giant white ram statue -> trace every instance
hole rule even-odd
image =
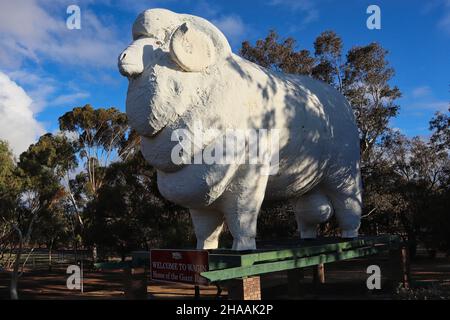
[[[227,40],[221,31],[205,19],[191,15],[179,14],[163,9],[151,9],[140,13],[132,28],[133,41],[119,56],[119,70],[129,81],[126,109],[130,124],[142,138],[141,150],[146,160],[157,169],[158,188],[165,198],[190,210],[199,249],[213,249],[218,247],[219,236],[226,222],[234,240],[233,250],[250,250],[256,248],[257,218],[263,201],[284,201],[291,204],[296,214],[300,236],[304,238],[316,238],[317,225],[336,215],[343,238],[357,238],[361,213],[361,192],[359,136],[351,106],[341,94],[329,85],[306,76],[288,75],[271,71],[246,60],[233,53]],[[234,161],[198,161],[198,156],[207,153],[215,159],[218,149],[211,150],[228,132],[256,132],[265,132],[253,141],[246,136],[242,147],[233,148]],[[266,144],[264,161],[253,161],[248,155],[254,147],[254,141],[261,142]],[[196,151],[190,153],[178,147],[182,142],[186,148],[189,142]],[[193,134],[183,134],[180,139],[180,131]],[[194,138],[201,133],[201,139]]]

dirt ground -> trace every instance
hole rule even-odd
[[[261,277],[262,293],[262,299],[393,299],[393,289],[386,277],[390,273],[386,257],[366,259],[356,259],[325,265],[326,277],[326,283],[318,286],[313,284],[311,268],[304,269],[300,292],[296,295],[288,294],[287,279],[286,272],[273,273]],[[123,271],[84,272],[83,292],[67,289],[66,284],[67,274],[62,266],[50,272],[46,270],[36,271],[30,270],[24,273],[19,282],[19,293],[21,299],[125,299],[124,290],[125,276]],[[439,254],[434,260],[420,256],[411,263],[411,273],[415,286],[429,285],[435,283],[450,290],[450,258]],[[148,281],[148,299],[193,299],[194,293],[194,287],[189,285]],[[382,275],[382,289],[371,291],[366,288],[366,281],[368,276],[366,272],[367,266],[376,264],[380,266]],[[9,274],[4,272],[0,274],[0,299],[9,299]],[[200,289],[201,299],[216,299],[217,290],[216,286],[202,286]],[[221,298],[226,299],[227,295],[226,289],[222,287]]]

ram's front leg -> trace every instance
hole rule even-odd
[[[222,213],[212,210],[197,210],[191,209],[190,211],[192,220],[194,227],[195,232],[197,239],[197,249],[217,249],[219,242],[219,238],[223,228],[224,220]]]
[[[260,174],[260,170],[254,166],[245,166],[245,171],[241,169],[221,199],[220,204],[222,213],[224,213],[227,225],[233,237],[233,245],[232,249],[240,251],[247,250],[252,250],[256,249],[256,243],[255,241],[257,229],[257,219],[261,205],[263,201],[267,184],[268,176]]]

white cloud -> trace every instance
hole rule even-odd
[[[35,142],[39,136],[45,132],[43,126],[35,119],[32,109],[31,111],[32,100],[23,89],[2,72],[0,72],[0,139],[7,140],[16,156],[27,149],[31,143]]]
[[[70,1],[60,1],[52,2],[40,0],[17,0],[13,1],[0,1],[0,66],[13,69],[21,66],[24,59],[28,59],[38,64],[44,60],[54,61],[68,65],[78,65],[115,68],[117,56],[124,45],[111,21],[103,20],[87,9],[87,6],[82,6],[81,13],[81,30],[69,30],[66,26],[66,8]],[[89,0],[78,1],[86,5]]]
[[[216,17],[220,14],[221,8],[215,3],[211,1],[203,0],[199,0],[197,1],[196,1],[192,11],[191,14],[192,14],[208,18],[210,19]]]
[[[427,111],[439,111],[444,112],[448,110],[450,103],[449,101],[442,100],[435,95],[430,87],[426,85],[420,86],[413,89],[409,95],[408,101],[412,102],[405,104],[407,110],[417,112],[418,110]]]
[[[409,104],[408,107],[409,108],[420,110],[427,110],[445,112],[449,109],[450,105],[450,102],[448,101],[437,100],[433,99],[434,100],[425,101]]]
[[[35,113],[42,111],[48,104],[49,97],[55,93],[57,85],[57,82],[52,78],[48,76],[38,75],[37,73],[33,73],[27,70],[16,70],[18,71],[9,72],[7,73],[11,80],[12,80],[25,89],[32,100],[32,105],[31,103],[30,109]]]
[[[422,14],[428,14],[437,12],[440,16],[437,20],[437,27],[443,31],[448,35],[450,35],[450,0],[436,0],[432,1],[427,1],[423,3],[422,10]]]
[[[415,88],[412,92],[412,96],[415,98],[425,97],[431,95],[432,92],[430,87],[428,86],[422,86]]]
[[[450,0],[443,0],[445,1],[444,4],[443,15],[439,22],[439,26],[445,30],[449,35],[450,33]]]
[[[246,27],[240,16],[234,15],[229,15],[227,16],[222,16],[216,19],[213,19],[211,22],[219,28],[226,36],[229,41],[233,44],[238,44],[243,38],[247,31]]]
[[[299,25],[304,25],[308,24],[317,20],[319,16],[319,12],[316,6],[318,1],[306,0],[271,0],[268,4],[272,6],[285,6],[290,10],[294,12],[300,12],[304,15],[299,21]]]
[[[86,92],[76,92],[69,94],[61,95],[57,97],[49,103],[49,106],[58,106],[65,105],[73,103],[82,99],[84,99],[90,96],[90,94]]]
[[[441,29],[443,29],[446,33],[450,34],[450,6],[447,6],[447,7],[442,18],[439,20],[438,25]]]
[[[119,8],[120,10],[124,10],[128,12],[136,13],[137,14],[147,9],[153,8],[157,8],[161,7],[164,8],[171,4],[178,2],[180,0],[140,0],[138,1],[134,0],[101,0],[107,5]],[[97,2],[99,0],[94,0]]]
[[[193,2],[195,4],[191,11],[187,13],[199,16],[207,19],[223,32],[232,47],[236,46],[240,46],[241,42],[244,40],[245,36],[251,32],[251,27],[244,23],[243,19],[237,13],[224,13],[224,10],[218,5],[212,1],[198,0]]]
[[[31,97],[32,101],[30,108],[34,113],[40,112],[46,108],[64,106],[75,103],[90,96],[89,93],[81,90],[75,85],[65,82],[63,88],[60,82],[49,76],[43,75],[38,73],[34,73],[28,70],[19,70],[17,71],[9,72],[8,75],[11,79],[24,88],[29,96]]]

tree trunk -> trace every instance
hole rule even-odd
[[[19,276],[20,260],[22,253],[23,247],[26,247],[29,242],[31,235],[33,225],[36,218],[36,212],[33,212],[33,216],[28,226],[28,230],[24,239],[23,234],[19,227],[13,224],[13,228],[17,231],[19,239],[19,245],[14,264],[13,270],[11,275],[10,288],[10,298],[13,300],[19,300],[18,293],[18,280]]]
[[[74,244],[74,250],[75,264],[78,260],[78,249],[77,242],[75,239]]]
[[[12,272],[10,284],[10,296],[11,300],[16,300],[20,299],[18,297],[17,285],[18,281],[18,267],[16,272],[16,269]]]
[[[54,240],[52,239],[49,246],[48,251],[48,269],[51,273],[52,269],[52,251]]]
[[[416,236],[413,232],[409,232],[411,233],[408,236],[408,246],[410,259],[415,259],[417,251],[417,240]]]
[[[97,261],[97,246],[94,242],[94,244],[92,248],[92,257],[93,263],[96,263]]]
[[[19,272],[20,260],[22,253],[22,249],[23,241],[22,236],[20,231],[19,234],[19,246],[14,263],[13,270],[11,274],[10,289],[10,296],[11,300],[17,300],[19,299],[18,294],[18,282]]]

